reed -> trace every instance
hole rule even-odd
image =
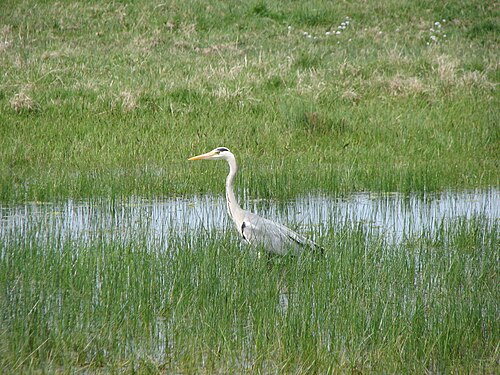
[[[496,367],[498,335],[498,289],[495,275],[498,262],[498,222],[479,217],[443,222],[436,233],[409,237],[396,245],[364,225],[340,220],[323,228],[322,243],[328,251],[323,259],[307,253],[298,258],[268,258],[239,245],[230,232],[204,231],[185,234],[164,232],[167,245],[150,247],[148,231],[135,231],[128,240],[110,238],[113,232],[121,230],[119,221],[108,233],[96,233],[93,239],[81,237],[41,236],[47,225],[42,222],[27,233],[10,233],[0,245],[1,325],[0,367],[3,372],[57,371],[69,369],[96,372],[122,371],[157,372],[293,372],[320,373],[353,371],[372,372],[493,372]]]

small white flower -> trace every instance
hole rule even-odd
[[[343,26],[340,28],[345,29],[346,29],[346,26]]]
[[[349,21],[345,21],[345,24],[348,25],[349,25]]]
[[[442,19],[442,22],[445,23],[446,21],[446,19]]]
[[[341,33],[341,31],[336,31],[336,35],[340,35]]]
[[[442,36],[445,38],[448,36],[445,34]]]
[[[312,38],[312,35],[308,34],[310,35],[307,35],[308,38]]]
[[[425,44],[430,45],[430,43],[428,42]]]
[[[330,34],[331,36],[331,32],[329,31],[325,32],[325,35],[329,36]]]
[[[304,37],[305,36],[308,36],[308,32],[303,32]]]
[[[350,42],[352,41],[352,38],[351,38],[347,41]]]
[[[342,26],[340,25],[339,24],[338,29],[342,29]]]
[[[346,24],[347,23],[343,22],[342,21],[341,26],[345,26]]]
[[[437,39],[437,37],[433,35],[429,38],[431,38],[431,40],[436,41]]]
[[[430,32],[434,32],[436,31],[432,28],[430,28]]]
[[[439,26],[440,24],[440,22],[436,21],[434,24],[435,26]]]
[[[289,30],[293,29],[292,28],[289,24],[288,29]]]
[[[351,18],[348,16],[346,16],[345,19],[348,20]]]

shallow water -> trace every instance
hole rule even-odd
[[[185,238],[208,235],[228,230],[237,236],[227,215],[223,196],[206,196],[146,200],[136,197],[119,200],[97,199],[86,201],[68,200],[62,203],[30,202],[20,205],[0,204],[0,257],[5,256],[4,245],[22,242],[48,244],[50,249],[66,241],[88,244],[104,241],[116,241],[136,245],[142,249],[144,245],[152,251],[166,249],[171,238],[179,234],[189,234]],[[465,220],[481,218],[490,224],[500,219],[500,189],[415,195],[360,193],[343,196],[305,195],[290,201],[249,200],[245,202],[244,207],[276,221],[286,224],[320,242],[330,229],[362,226],[370,233],[378,233],[388,241],[398,243],[408,237],[434,234],[441,225],[454,220]],[[162,313],[157,317],[151,329],[152,349],[144,337],[133,337],[125,343],[127,353],[142,353],[161,362],[172,353],[176,352],[175,344],[174,329],[178,319],[173,308],[171,317]],[[294,289],[280,283],[276,310],[283,315],[297,306],[302,297],[297,295]],[[242,367],[248,360],[249,366],[256,360],[252,357],[253,337],[254,331],[251,325],[245,333],[248,342],[243,348]],[[416,310],[418,294],[410,294],[403,299],[407,310]],[[100,279],[96,279],[95,296],[101,289]],[[415,286],[421,283],[418,271],[415,275]],[[331,337],[326,333],[327,346],[329,351]],[[423,293],[423,302],[427,304],[427,294]],[[168,289],[167,284],[157,284],[164,289]],[[9,293],[16,293],[17,289],[13,287]],[[365,319],[372,319],[368,311]],[[435,280],[439,283],[441,279],[438,275]]]
[[[226,212],[224,197],[207,195],[178,198],[155,199],[151,200],[135,197],[119,200],[100,199],[87,201],[68,200],[62,203],[30,202],[20,205],[0,204],[0,239],[4,243],[23,236],[29,237],[31,241],[73,240],[88,243],[96,239],[118,240],[133,243],[138,233],[148,240],[148,247],[160,249],[168,245],[169,238],[173,233],[200,232],[208,233],[213,231],[234,230]],[[389,241],[399,242],[406,237],[433,233],[441,223],[452,220],[481,217],[491,222],[500,219],[500,190],[489,189],[477,191],[447,192],[436,194],[404,195],[397,193],[384,194],[376,193],[360,193],[342,196],[308,195],[284,202],[256,200],[245,202],[244,207],[271,219],[284,224],[315,239],[320,241],[322,234],[332,226],[344,225],[356,227],[360,225],[371,231],[377,231]]]

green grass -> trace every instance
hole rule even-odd
[[[152,197],[222,192],[226,165],[188,162],[187,157],[221,146],[229,147],[240,161],[239,196],[273,198],[275,202],[310,192],[335,195],[356,191],[418,192],[500,186],[498,11],[493,3],[475,0],[401,2],[392,0],[366,2],[284,1],[136,1],[100,2],[7,0],[0,3],[0,202],[116,199],[133,196]],[[130,243],[112,239],[104,228],[91,239],[56,237],[43,219],[33,231],[9,233],[0,239],[0,373],[69,372],[212,373],[216,372],[283,373],[497,373],[499,365],[498,221],[478,217],[443,223],[436,234],[409,238],[398,246],[352,223],[325,221],[320,240],[327,250],[327,258],[270,259],[240,249],[232,236],[216,232],[164,233],[169,243],[159,251],[149,249],[146,231],[138,231]],[[348,15],[350,24],[338,35],[333,34]],[[287,296],[287,309],[278,303]]]
[[[389,191],[415,191],[481,187],[499,184],[498,72],[498,14],[493,5],[482,1],[450,2],[423,1],[409,4],[388,0],[381,2],[347,4],[326,2],[240,2],[170,1],[161,3],[142,1],[113,3],[4,1],[0,5],[0,200],[48,200],[71,197],[183,194],[204,191],[219,191],[225,168],[187,163],[186,157],[223,145],[233,149],[245,169],[239,185],[256,195],[286,197],[310,190],[337,192],[366,190]],[[326,31],[334,32],[347,15],[351,22],[341,35],[325,35]],[[439,31],[430,32],[437,20],[443,24]],[[317,39],[302,36],[305,31]]]
[[[341,373],[347,372],[414,373],[434,372],[455,373],[494,373],[498,368],[498,224],[479,217],[442,224],[434,236],[411,237],[399,245],[391,245],[376,233],[348,223],[340,223],[324,229],[323,244],[327,250],[325,259],[307,254],[299,258],[268,258],[249,251],[241,251],[233,237],[223,234],[202,232],[187,236],[167,232],[168,248],[147,250],[145,232],[137,232],[132,243],[102,238],[88,242],[75,238],[64,240],[50,235],[44,241],[34,235],[45,225],[26,233],[12,234],[10,240],[0,245],[0,283],[2,290],[0,301],[0,368],[2,372],[63,371],[166,373],[220,372]],[[287,306],[279,304],[284,295],[288,298]]]

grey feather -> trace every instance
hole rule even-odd
[[[244,210],[244,219],[242,227],[242,235],[245,240],[253,246],[262,247],[273,253],[281,255],[290,253],[295,254],[300,254],[306,248],[321,251],[323,250],[314,242],[299,234],[285,226],[272,221],[250,212]]]

